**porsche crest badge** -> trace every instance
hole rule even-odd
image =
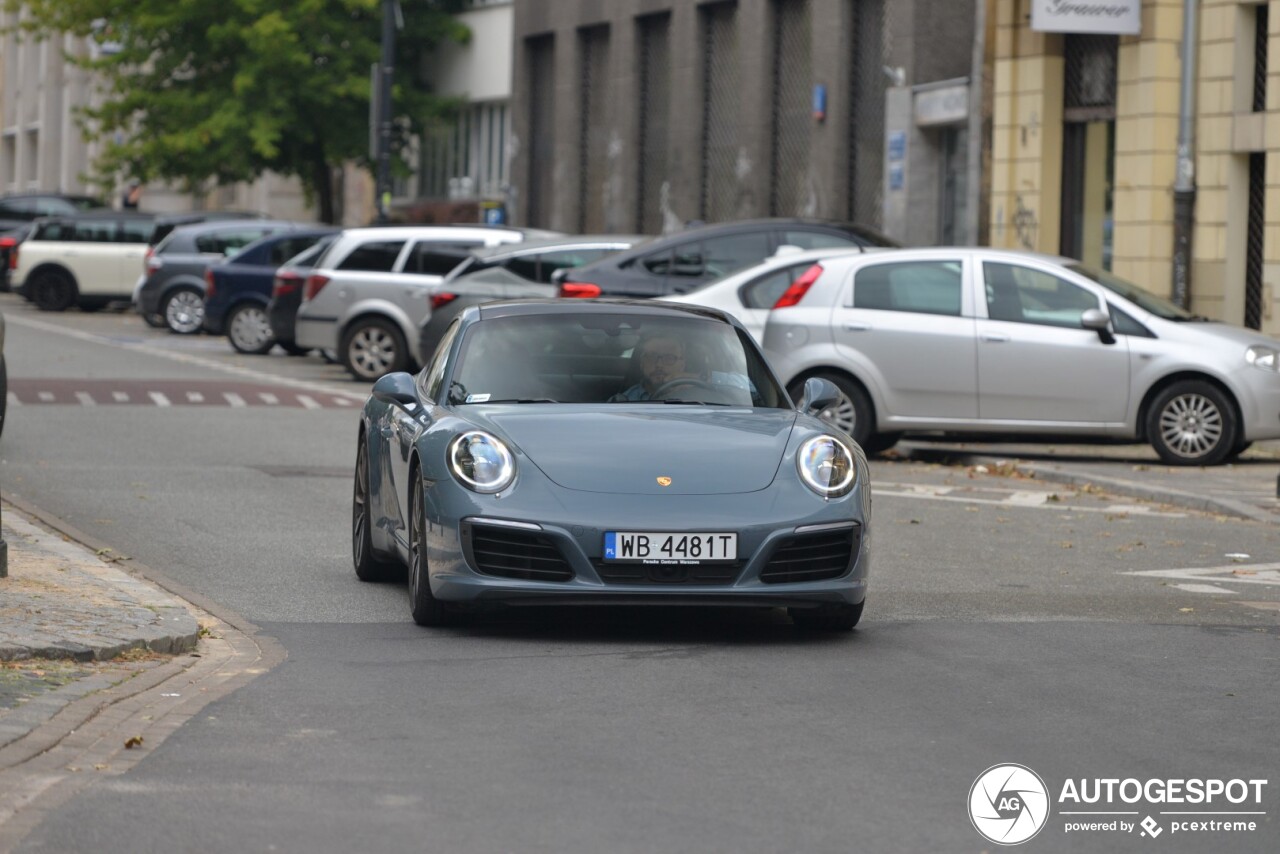
[[[672,478],[668,476],[660,476],[656,478],[658,485],[665,487],[669,486],[672,482]]]

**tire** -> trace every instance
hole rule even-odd
[[[371,382],[386,374],[407,370],[409,362],[406,344],[398,328],[390,321],[380,318],[365,318],[356,321],[347,329],[342,338],[339,354],[343,364],[357,379]]]
[[[161,311],[165,324],[171,332],[182,335],[197,334],[202,328],[204,316],[204,296],[200,290],[190,287],[179,287],[169,293],[164,299]]]
[[[165,321],[164,315],[159,313],[148,314],[144,313],[140,315],[148,327],[160,329],[168,327]]]
[[[789,608],[788,613],[796,629],[804,631],[825,632],[850,631],[858,625],[865,605],[865,600],[854,605],[846,604],[820,607],[815,609]]]
[[[875,424],[874,413],[870,399],[859,384],[840,374],[821,372],[811,376],[831,381],[840,390],[841,396],[834,405],[817,414],[819,418],[852,437],[859,445],[864,446],[871,440]],[[793,400],[798,401],[803,397],[804,381],[809,377],[802,377],[787,390]]]
[[[1237,458],[1249,449],[1253,445],[1253,441],[1238,441],[1232,448],[1228,456],[1227,460],[1233,460]]]
[[[45,270],[35,276],[28,287],[28,292],[38,308],[43,311],[63,312],[77,301],[77,289],[74,279],[67,273],[57,270]]]
[[[307,355],[312,351],[308,348],[301,347],[292,342],[277,341],[277,344],[284,350],[287,355],[296,357]]]
[[[355,573],[362,582],[381,582],[398,580],[404,575],[404,566],[380,559],[375,553],[371,538],[372,509],[370,503],[369,457],[367,444],[363,438],[359,441],[353,488],[352,535],[352,554]]]
[[[1194,380],[1177,382],[1160,392],[1153,400],[1146,419],[1147,438],[1165,464],[1179,466],[1216,466],[1228,458],[1238,443],[1239,428],[1234,403],[1217,387],[1205,381]]]
[[[439,627],[456,623],[456,612],[446,604],[435,598],[430,588],[427,554],[426,532],[428,528],[424,503],[422,498],[426,485],[416,471],[413,476],[412,490],[409,503],[410,511],[410,558],[407,576],[407,588],[412,618],[417,625],[427,627]]]
[[[253,355],[262,355],[268,353],[274,346],[276,342],[269,323],[265,309],[255,303],[243,303],[233,309],[227,320],[226,333],[231,345],[237,352]]]

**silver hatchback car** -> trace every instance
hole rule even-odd
[[[904,432],[1008,434],[1127,438],[1150,443],[1166,464],[1214,465],[1236,456],[1256,440],[1280,438],[1280,342],[1259,332],[1201,318],[1110,274],[1064,258],[989,249],[946,248],[824,258],[800,275],[770,312],[763,339],[770,358],[795,398],[807,377],[822,376],[839,385],[843,399],[823,413],[872,453],[892,446]]]

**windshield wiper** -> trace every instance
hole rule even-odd
[[[531,398],[513,399],[509,398],[507,399],[487,400],[482,402],[489,404],[526,404],[543,403],[558,404],[558,400],[547,398]]]
[[[710,402],[697,400],[679,399],[665,399],[660,402],[669,405],[685,405],[708,406],[733,406],[733,404],[718,402]]]

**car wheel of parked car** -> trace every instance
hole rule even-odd
[[[352,324],[344,334],[339,353],[346,368],[359,379],[373,381],[386,374],[406,370],[408,366],[407,350],[401,333],[391,322],[380,318],[365,318]]]
[[[204,313],[204,298],[202,293],[194,288],[183,287],[175,290],[166,297],[162,311],[166,325],[172,332],[185,335],[199,332],[203,325]]]
[[[434,627],[448,625],[454,622],[455,612],[446,604],[435,598],[430,588],[427,554],[427,524],[425,506],[422,499],[426,486],[420,475],[415,472],[413,476],[413,488],[410,498],[410,557],[407,584],[411,613],[415,623],[421,626]]]
[[[800,630],[828,632],[852,630],[859,623],[866,600],[855,605],[845,604],[806,609],[802,608],[789,608],[788,613],[795,627]]]
[[[276,343],[265,310],[260,306],[249,302],[234,308],[227,322],[227,334],[233,348],[241,353],[259,355],[268,353]]]
[[[1164,462],[1171,465],[1203,466],[1219,464],[1227,458],[1237,443],[1238,426],[1234,405],[1223,392],[1208,382],[1191,380],[1174,383],[1156,396],[1148,412],[1146,425],[1148,440]]]
[[[4,433],[3,432],[7,412],[7,368],[5,360],[2,354],[0,354],[0,434]]]
[[[34,302],[40,310],[60,312],[65,310],[75,303],[77,295],[75,281],[67,274],[57,270],[45,270],[35,275],[28,288]]]
[[[817,414],[819,418],[851,436],[860,445],[864,446],[871,438],[874,427],[874,419],[871,402],[865,391],[855,382],[842,375],[834,373],[819,373],[812,376],[828,380],[835,384],[841,393],[839,399],[830,407]],[[797,381],[787,390],[793,400],[798,401],[803,397],[805,376]]]
[[[374,582],[398,580],[403,574],[403,567],[396,563],[381,560],[376,555],[372,546],[371,531],[372,509],[370,505],[369,456],[367,443],[362,439],[359,444],[354,478],[352,528],[353,562],[356,575],[361,581]]]
[[[1232,449],[1227,459],[1235,459],[1245,452],[1252,446],[1253,442],[1249,441],[1239,441]]]

